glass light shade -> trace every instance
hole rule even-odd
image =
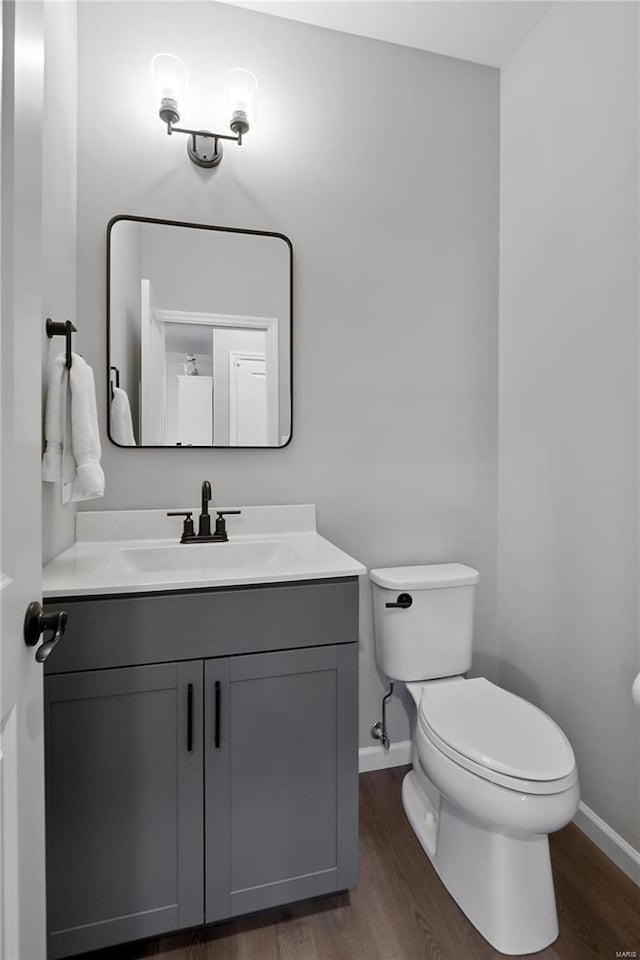
[[[231,130],[238,134],[245,134],[256,122],[257,102],[257,80],[253,73],[241,68],[232,68],[226,72],[224,79],[225,103],[225,111]]]
[[[151,70],[154,100],[157,105],[161,118],[165,121],[177,122],[180,117],[180,107],[184,100],[188,84],[188,76],[186,64],[179,58],[171,54],[161,53],[153,57],[151,63]]]

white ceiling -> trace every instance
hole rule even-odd
[[[399,44],[496,67],[501,67],[548,8],[552,0],[224,0],[230,3],[257,11],[349,33]]]

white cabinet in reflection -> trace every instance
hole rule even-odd
[[[213,378],[209,376],[194,376],[178,375],[177,380],[177,396],[176,425],[178,438],[177,443],[183,446],[191,445],[198,446],[205,446],[213,443]]]

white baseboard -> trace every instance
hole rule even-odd
[[[585,804],[580,800],[578,811],[573,822],[619,867],[637,884],[640,885],[640,852],[633,847]]]
[[[384,749],[382,744],[359,748],[359,772],[368,772],[407,764],[411,762],[411,739],[390,744],[388,751]]]

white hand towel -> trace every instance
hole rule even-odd
[[[104,494],[104,474],[100,464],[101,450],[98,428],[94,378],[91,368],[81,356],[73,353],[71,370],[66,369],[64,354],[59,354],[50,365],[47,397],[45,407],[45,449],[42,465],[42,479],[48,482],[72,482],[72,500],[77,501],[98,498]]]
[[[111,437],[115,443],[124,446],[136,446],[129,399],[125,390],[119,387],[114,387],[110,410],[111,415],[110,422]]]
[[[60,354],[52,362],[49,369],[47,394],[45,408],[45,450],[42,463],[42,480],[49,482],[70,482],[76,477],[76,467],[71,448],[71,428],[69,394],[69,378],[64,354]]]
[[[77,470],[77,475],[74,481],[72,492],[72,501],[93,499],[104,495],[105,477],[100,463],[101,451],[98,424],[94,377],[92,369],[81,356],[72,353],[72,363],[69,374],[71,401],[71,416],[72,450]]]

